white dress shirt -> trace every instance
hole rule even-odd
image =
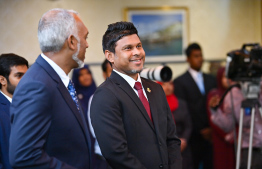
[[[48,62],[50,66],[54,69],[57,74],[58,74],[66,88],[67,88],[69,83],[70,79],[62,69],[53,61],[42,53],[41,55],[44,60]]]
[[[1,93],[8,99],[11,104],[12,102],[12,98],[10,98],[10,97],[6,95],[0,90],[0,94]]]
[[[124,78],[134,91],[137,95],[139,97],[137,90],[134,88],[136,82],[140,82],[142,86],[144,96],[145,96],[148,101],[148,99],[142,83],[141,80],[139,73],[138,76],[137,81],[136,81],[131,77],[118,71],[114,69],[113,70],[113,71],[120,75],[123,79]]]
[[[197,71],[191,68],[188,69],[188,70],[191,75],[196,83],[197,85],[198,81],[198,75],[200,74],[202,77],[203,80],[203,73],[201,71]],[[203,81],[202,83],[204,83]]]

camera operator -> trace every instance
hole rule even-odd
[[[211,119],[213,122],[226,132],[229,132],[235,129],[236,123],[239,122],[241,106],[242,101],[245,100],[244,96],[240,88],[233,87],[229,93],[225,96],[222,108],[221,107],[216,110],[210,109],[211,113],[212,111]],[[251,168],[254,169],[261,169],[262,167],[262,121],[258,107],[256,105],[255,110],[255,121],[254,128],[252,157]],[[247,167],[248,152],[249,142],[250,128],[251,116],[249,113],[245,112],[244,114],[243,123],[242,145],[240,169],[248,168]],[[215,96],[210,99],[209,104],[210,108],[214,107],[218,105],[220,98],[217,96]],[[260,97],[259,101],[261,105],[262,102],[262,98],[260,93]],[[230,85],[234,84],[234,81],[229,80]]]

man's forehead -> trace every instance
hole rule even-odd
[[[119,43],[119,45],[129,45],[141,43],[140,39],[137,34],[131,34],[133,35],[128,35],[123,37],[116,42],[116,47]]]

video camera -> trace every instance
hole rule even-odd
[[[254,43],[252,44],[243,44],[242,48],[240,50],[236,50],[232,51],[227,54],[226,75],[229,79],[231,79],[235,81],[239,81],[243,82],[248,81],[260,81],[260,80],[262,73],[262,48],[258,43]],[[252,47],[250,52],[248,49],[247,51],[247,47]]]
[[[232,51],[227,54],[226,75],[228,78],[234,81],[238,82],[241,87],[242,92],[245,96],[247,99],[258,98],[260,91],[260,84],[262,73],[262,47],[257,43],[252,43],[250,44],[243,44],[242,48],[240,50],[236,50]],[[247,50],[247,47],[251,47],[251,50]]]
[[[247,99],[257,99],[259,95],[260,91],[260,82],[262,74],[262,47],[257,43],[252,43],[250,44],[243,44],[242,48],[238,50],[234,50],[228,53],[227,54],[226,73],[226,77],[234,81],[238,82],[228,88],[221,98],[219,104],[213,108],[216,110],[221,104],[222,104],[225,97],[230,90],[235,87],[241,88],[242,92]],[[247,47],[252,47],[251,50],[247,50]]]

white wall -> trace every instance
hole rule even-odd
[[[205,58],[209,60],[220,59],[224,59],[227,52],[231,50],[240,48],[243,43],[252,42],[261,42],[261,0],[142,0],[59,0],[0,0],[0,53],[13,52],[25,57],[32,64],[40,53],[37,37],[37,28],[38,22],[44,12],[53,8],[58,8],[73,9],[79,12],[83,21],[87,26],[90,32],[88,40],[90,46],[87,50],[86,55],[86,63],[101,63],[104,59],[102,48],[101,41],[108,24],[122,20],[124,15],[123,9],[127,7],[149,7],[174,6],[187,7],[189,12],[189,42],[199,42],[202,46]],[[185,71],[187,67],[186,63],[180,64],[168,64],[173,70],[174,77]],[[97,85],[103,81],[100,65],[98,66],[91,66]],[[208,71],[208,64],[205,64],[203,70]],[[153,67],[158,65],[156,64],[152,65],[145,65],[148,67]]]

